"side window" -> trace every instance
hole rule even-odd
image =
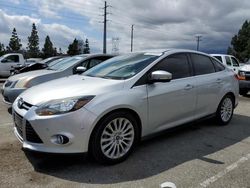
[[[88,65],[89,60],[85,61],[84,61],[77,66],[78,68],[80,66],[88,68],[87,67],[87,63]]]
[[[7,57],[4,59],[5,60],[1,62],[5,63],[18,63],[19,61],[19,56],[17,55],[12,55]]]
[[[225,70],[225,67],[222,65],[223,64],[215,59],[211,58],[214,64],[214,65],[216,72],[222,71]]]
[[[239,64],[237,60],[233,57],[231,57],[232,62],[234,67],[239,67]]]
[[[193,63],[194,67],[195,75],[201,75],[205,74],[214,73],[215,71],[214,65],[213,64],[209,57],[203,55],[197,54],[191,54],[191,56]]]
[[[104,61],[100,59],[91,59],[89,64],[89,68],[91,68],[97,65],[102,62]]]
[[[228,66],[232,66],[230,58],[231,57],[225,56],[226,63]]]
[[[190,69],[187,57],[185,54],[174,54],[164,59],[156,65],[153,69],[154,70],[162,70],[167,71],[171,73],[172,73],[173,79],[176,79],[183,78],[191,76],[190,71]]]
[[[222,59],[222,57],[220,56],[213,56],[221,62],[223,62]]]

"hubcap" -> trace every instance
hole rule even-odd
[[[128,152],[132,145],[134,140],[134,128],[132,124],[128,119],[124,118],[117,118],[108,123],[106,127],[105,127],[101,136],[101,141],[100,139],[101,145],[101,149],[104,155],[109,158],[114,159],[115,159],[119,158],[123,156]]]
[[[226,122],[230,119],[232,115],[233,107],[232,100],[229,98],[225,98],[223,102],[222,101],[221,110],[221,117],[224,122]]]

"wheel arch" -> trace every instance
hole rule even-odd
[[[139,141],[141,139],[142,129],[142,122],[140,117],[138,113],[135,111],[129,108],[117,108],[119,109],[114,109],[104,114],[97,122],[92,130],[89,138],[88,147],[88,151],[90,151],[90,146],[92,141],[93,135],[93,134],[97,128],[101,121],[103,121],[106,117],[115,112],[124,112],[124,111],[129,113],[133,115],[135,117],[138,127],[139,131],[138,138]]]

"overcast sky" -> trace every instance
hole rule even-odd
[[[119,37],[119,52],[130,52],[130,39],[131,25],[134,24],[134,50],[152,49],[161,48],[179,48],[196,49],[195,35],[199,34],[203,36],[200,46],[200,50],[205,52],[218,53],[226,52],[227,47],[230,43],[232,36],[236,34],[244,21],[250,18],[250,0],[212,0],[208,1],[200,0],[108,0],[107,3],[112,6],[108,8],[109,15],[108,16],[107,34],[108,40],[108,52],[112,52],[112,37]],[[38,32],[40,39],[40,46],[43,47],[45,35],[49,35],[56,48],[60,47],[65,51],[74,38],[81,39],[89,38],[91,52],[101,52],[102,48],[103,24],[101,24],[103,11],[104,0],[73,0],[69,1],[63,0],[0,0],[0,42],[8,45],[13,27],[15,27],[24,47],[26,47],[27,39],[31,31],[31,26],[33,22],[37,24]]]

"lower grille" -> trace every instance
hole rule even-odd
[[[22,139],[23,137],[23,131],[22,120],[23,120],[22,116],[18,114],[15,112],[14,115],[14,120],[15,126],[19,135],[19,137],[20,135]]]
[[[6,102],[10,102],[9,98],[5,96],[4,95],[4,99]]]
[[[37,143],[43,143],[42,141],[35,131],[32,127],[30,123],[29,123],[27,120],[25,129],[26,135],[26,140],[30,142]]]

